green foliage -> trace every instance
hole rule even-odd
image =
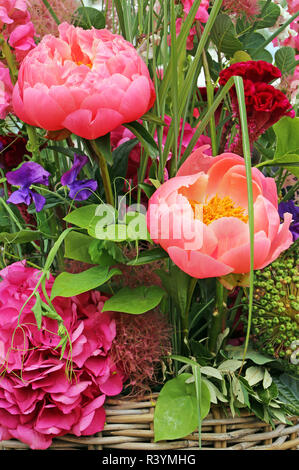
[[[90,29],[93,27],[97,29],[101,29],[105,28],[105,17],[103,13],[97,9],[92,7],[82,6],[77,9],[74,15],[75,21],[74,19],[74,24],[85,29]]]
[[[237,51],[242,50],[242,44],[238,38],[235,29],[234,25],[231,19],[228,15],[224,14],[219,14],[214,23],[213,27],[211,31],[211,38],[218,50],[226,55],[230,57]]]
[[[195,383],[189,381],[194,377],[189,373],[182,373],[182,374],[166,382],[159,394],[155,410],[154,419],[154,425],[155,441],[178,439],[186,436],[198,428],[198,419],[199,411],[201,420],[208,414],[210,407],[210,394],[207,386],[203,381],[201,384],[200,410],[196,394]]]
[[[109,272],[109,267],[96,266],[76,274],[72,274],[67,272],[63,272],[57,276],[54,282],[51,293],[51,300],[58,296],[65,297],[72,297],[96,288],[105,283],[113,276],[122,273],[117,269],[111,269]]]
[[[283,76],[284,75],[292,75],[296,66],[295,50],[291,47],[281,47],[276,51],[275,56],[275,64],[281,71]]]
[[[141,287],[133,288],[125,287],[121,289],[104,303],[103,311],[114,311],[132,314],[141,314],[153,309],[159,305],[165,294],[164,290],[157,286],[139,286]]]

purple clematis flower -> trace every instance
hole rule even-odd
[[[78,175],[84,166],[88,161],[87,157],[83,155],[74,155],[74,162],[70,170],[63,174],[61,178],[61,184],[68,187],[70,191],[69,196],[70,198],[78,201],[82,201],[88,199],[91,194],[91,192],[97,190],[97,182],[91,179],[89,180],[77,180]]]
[[[292,214],[293,216],[293,220],[290,226],[290,230],[293,236],[293,241],[297,240],[299,237],[299,207],[295,205],[293,201],[292,200],[285,202],[281,202],[278,207],[278,211],[281,218],[283,218],[283,214],[287,212]]]
[[[30,189],[31,185],[38,184],[49,185],[48,180],[50,173],[45,170],[42,166],[37,163],[31,161],[24,163],[16,170],[7,173],[6,176],[8,183],[15,186],[20,186],[20,189],[13,192],[7,201],[8,203],[17,204],[25,203],[28,207],[33,199],[37,212],[41,211],[46,201],[45,197]]]

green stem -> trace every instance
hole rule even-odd
[[[215,311],[214,309],[209,335],[209,348],[210,352],[216,354],[217,348],[217,340],[220,333],[225,329],[227,313],[226,299],[227,297],[227,291],[217,278],[216,283],[216,300]]]
[[[47,0],[42,0],[42,1],[47,9],[48,9],[49,13],[50,13],[57,25],[60,25],[60,22],[57,16],[53,10],[50,4]]]
[[[15,84],[17,80],[18,76],[18,71],[16,63],[15,58],[12,53],[10,48],[3,35],[1,33],[0,36],[0,46],[3,54],[6,60],[10,73],[11,80],[13,84]]]
[[[183,341],[185,345],[188,345],[189,327],[189,313],[192,301],[193,294],[197,283],[197,279],[192,277],[190,280],[188,291],[188,298],[186,310],[182,316],[182,325]]]
[[[26,148],[28,151],[32,153],[32,160],[36,162],[40,161],[39,160],[39,139],[35,128],[27,124],[26,125],[27,132],[28,138],[28,142]]]
[[[96,141],[94,140],[90,140],[90,144],[94,152],[98,159],[101,175],[104,187],[104,189],[106,197],[106,202],[114,207],[114,198],[111,183],[110,177],[106,160],[105,159],[97,145]]]

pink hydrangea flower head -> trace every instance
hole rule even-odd
[[[4,64],[0,62],[0,119],[4,119],[11,110],[12,112],[12,95],[13,87],[10,76],[9,70]]]
[[[173,262],[186,273],[196,278],[219,277],[234,273],[243,274],[250,272],[250,247],[248,217],[248,204],[245,163],[243,158],[233,153],[225,153],[215,157],[205,155],[205,146],[194,151],[180,168],[176,176],[161,185],[149,200],[147,219],[148,229],[153,240],[161,245],[168,253]],[[252,175],[254,206],[254,269],[262,268],[273,261],[292,244],[292,235],[289,229],[292,218],[292,214],[284,213],[284,222],[280,225],[276,184],[273,178],[265,177],[258,169],[252,168]]]
[[[138,119],[152,107],[155,99],[154,86],[146,66],[132,45],[121,37],[105,29],[100,30],[92,29],[87,31],[63,22],[59,27],[59,38],[47,34],[34,50],[30,51],[22,63],[17,84],[14,89],[13,102],[15,114],[26,123],[51,131],[66,129],[79,136],[88,139],[93,139],[106,134],[120,125]]]
[[[97,291],[93,291],[71,298],[56,297],[53,301],[54,308],[62,318],[70,337],[72,348],[68,344],[61,359],[61,351],[59,347],[58,325],[57,321],[43,316],[42,325],[38,330],[32,308],[35,302],[34,298],[29,301],[22,313],[19,327],[17,322],[20,310],[36,285],[40,272],[33,268],[26,267],[24,262],[17,262],[0,271],[0,350],[0,440],[15,438],[27,444],[33,449],[45,449],[50,446],[54,437],[70,434],[80,436],[91,435],[103,429],[105,421],[105,411],[103,406],[107,396],[117,395],[123,388],[123,373],[117,369],[111,357],[110,350],[116,334],[116,326],[111,314],[101,312],[106,298]],[[54,279],[50,277],[46,284],[46,292],[50,295]],[[70,360],[72,361],[72,379],[67,377],[66,370]],[[45,300],[41,291],[40,297]]]

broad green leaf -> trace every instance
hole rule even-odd
[[[266,363],[273,362],[274,358],[268,357],[257,351],[249,347],[244,358],[249,359],[255,363],[255,364],[262,365]],[[244,354],[244,347],[242,346],[235,346],[227,345],[226,349],[231,359],[237,359],[241,360],[243,358]]]
[[[94,144],[100,151],[103,156],[109,165],[112,165],[113,161],[113,158],[111,150],[110,137],[110,133],[108,133],[96,139]]]
[[[295,50],[291,47],[281,47],[276,51],[275,56],[275,64],[281,71],[283,75],[286,74],[292,74],[296,66]]]
[[[268,27],[274,26],[277,20],[280,15],[280,10],[279,6],[272,2],[267,2],[267,0],[263,0],[259,2],[261,7],[262,15],[262,17],[257,21],[256,28],[259,29],[270,28]]]
[[[228,372],[234,372],[241,367],[242,363],[242,361],[236,360],[226,360],[219,365],[218,368],[219,371]]]
[[[165,294],[164,290],[157,286],[142,286],[135,288],[126,287],[121,289],[109,299],[105,303],[102,311],[114,311],[132,314],[141,314],[153,309],[159,305],[162,299]]]
[[[283,372],[279,377],[273,376],[273,380],[277,386],[278,390],[278,397],[292,413],[298,416],[299,414],[299,382],[298,378],[291,377],[291,376]]]
[[[93,27],[97,29],[101,29],[105,28],[105,18],[104,14],[97,9],[90,7],[82,6],[77,9],[74,15],[75,20],[74,24],[83,28],[84,29],[90,29]]]
[[[245,378],[250,386],[256,385],[259,382],[263,380],[264,376],[264,370],[262,367],[252,366],[247,369],[245,374]]]
[[[268,406],[273,399],[277,398],[278,394],[278,389],[275,383],[273,381],[272,384],[266,389],[260,389],[258,393],[260,398],[265,405]]]
[[[116,213],[114,209],[110,206],[106,204],[89,204],[76,209],[63,218],[66,222],[81,228],[87,229],[92,226],[93,228],[98,222],[104,225],[108,225],[114,223],[116,217]]]
[[[109,272],[109,267],[96,266],[77,274],[73,274],[66,272],[59,274],[55,280],[53,285],[51,295],[51,299],[52,299],[58,296],[65,297],[72,297],[96,288],[105,283],[113,276],[122,273],[117,269],[111,269]]]
[[[192,377],[192,374],[184,373],[177,377],[166,382],[159,394],[154,415],[154,426],[155,442],[162,440],[170,440],[182,438],[195,431],[198,426],[198,406],[195,387],[195,383],[186,383],[186,380]],[[207,386],[202,380],[201,385],[201,407],[200,414],[202,420],[206,417],[210,408],[210,394]]]
[[[92,261],[94,264],[98,264],[102,266],[110,266],[114,265],[118,263],[125,263],[126,259],[120,247],[116,243],[109,241],[101,240],[97,240],[93,239],[89,247],[88,251]]]
[[[224,14],[219,14],[216,19],[212,28],[211,33],[211,38],[218,50],[230,56],[231,56],[237,51],[242,50],[242,44],[236,35],[234,24],[229,16]]]
[[[223,380],[223,376],[222,375],[219,371],[219,370],[213,367],[208,366],[204,366],[200,368],[202,374],[219,379],[219,380]]]
[[[25,243],[40,239],[41,233],[40,231],[23,230],[19,230],[21,231],[13,233],[4,232],[0,232],[0,242],[3,243]]]
[[[264,389],[266,389],[270,387],[272,383],[272,378],[270,374],[266,368],[264,371],[263,385]]]
[[[283,157],[289,154],[299,154],[299,117],[292,118],[285,116],[273,126],[273,128],[277,138],[277,144],[275,153],[274,160],[279,160],[277,159]]]
[[[64,255],[66,259],[67,258],[86,263],[93,264],[93,261],[89,253],[89,248],[91,244],[94,240],[89,236],[75,231],[71,231],[66,237],[64,243],[65,251]]]

